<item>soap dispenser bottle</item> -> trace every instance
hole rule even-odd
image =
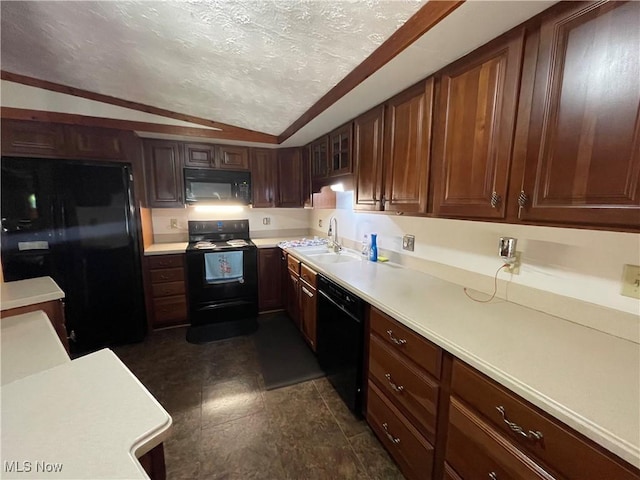
[[[377,234],[372,233],[371,236],[371,243],[369,253],[369,260],[373,262],[377,262],[378,257],[377,238]]]

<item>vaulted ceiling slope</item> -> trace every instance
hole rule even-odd
[[[119,98],[276,135],[281,133],[368,56],[425,4],[427,0],[206,0],[161,2],[149,1],[34,2],[30,1],[1,2],[1,65],[3,70]]]

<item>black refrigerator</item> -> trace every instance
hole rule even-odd
[[[133,203],[130,167],[124,164],[59,160],[1,157],[1,257],[5,282],[44,276],[51,276],[65,293],[65,315],[72,353],[81,354],[104,347],[139,341],[147,334],[137,224]]]

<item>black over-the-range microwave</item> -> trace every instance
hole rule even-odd
[[[184,168],[185,199],[187,204],[243,205],[249,205],[251,202],[251,176],[250,172],[195,169]]]

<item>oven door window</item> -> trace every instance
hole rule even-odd
[[[205,282],[210,285],[214,284],[231,283],[244,283],[244,251],[234,251],[232,252],[216,252],[204,254],[205,278]]]
[[[222,183],[206,182],[190,181],[187,185],[187,189],[186,193],[187,201],[201,200],[205,200],[228,201],[233,199],[232,184],[230,183]]]

